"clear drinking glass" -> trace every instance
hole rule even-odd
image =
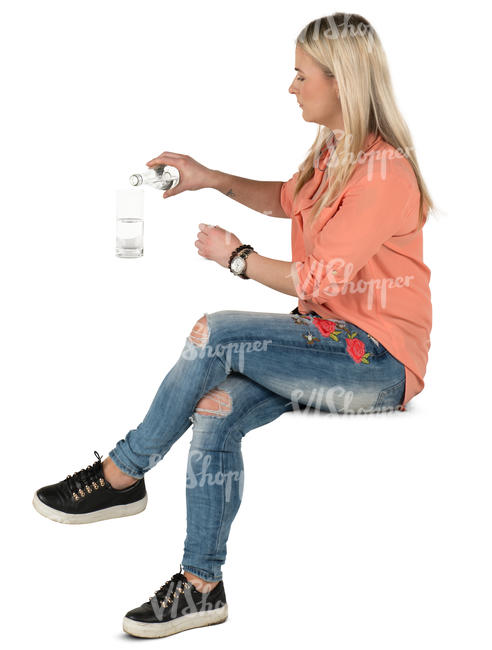
[[[116,195],[116,256],[124,258],[134,258],[143,256],[143,234],[144,230],[143,189],[139,188],[117,190]]]

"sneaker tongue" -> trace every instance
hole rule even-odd
[[[98,482],[99,478],[103,478],[105,480],[102,468],[100,457],[94,464],[80,470],[71,475],[69,481],[69,486],[72,491],[74,484],[76,490],[83,489],[86,484],[89,484],[93,481]]]

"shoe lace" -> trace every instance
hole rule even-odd
[[[190,589],[192,585],[188,581],[184,580],[182,574],[178,573],[173,575],[171,579],[167,580],[159,589],[155,591],[153,595],[149,597],[149,602],[156,597],[160,603],[160,606],[165,608],[172,605],[175,597],[179,596],[180,593],[184,593],[185,589]]]
[[[101,457],[97,451],[93,451],[97,459],[93,464],[72,474],[67,476],[65,480],[74,500],[77,501],[102,487],[104,487],[106,483],[102,475],[101,468]]]

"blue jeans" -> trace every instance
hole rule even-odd
[[[272,313],[226,310],[205,314],[209,331],[199,343],[187,337],[179,358],[164,378],[143,421],[115,445],[108,455],[123,472],[139,478],[161,460],[176,440],[193,424],[187,469],[187,530],[181,567],[209,582],[222,579],[221,566],[225,563],[227,541],[231,525],[241,503],[244,477],[241,442],[247,432],[274,420],[287,411],[313,410],[334,413],[370,413],[396,409],[402,404],[405,388],[405,369],[403,364],[363,330],[349,322],[323,319],[313,312],[302,316],[296,309],[289,313]],[[229,400],[228,410],[209,414],[195,412],[195,407],[204,394],[214,388],[227,392]]]

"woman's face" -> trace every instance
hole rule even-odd
[[[343,123],[340,99],[338,95],[338,85],[334,77],[327,78],[316,61],[297,44],[295,54],[295,67],[297,74],[289,89],[289,93],[296,95],[297,100],[301,107],[303,118],[309,122],[313,122],[326,126],[332,130],[343,130]]]

